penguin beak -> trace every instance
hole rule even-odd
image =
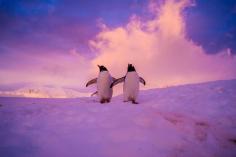
[[[101,70],[101,66],[99,65],[97,65],[99,69],[100,72]]]

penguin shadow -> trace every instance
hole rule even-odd
[[[0,104],[0,108],[1,107],[4,105]]]

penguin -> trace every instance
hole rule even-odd
[[[100,103],[109,103],[111,99],[113,93],[113,89],[111,88],[110,87],[111,83],[116,79],[112,77],[106,67],[102,65],[98,65],[100,71],[98,77],[91,80],[87,82],[86,87],[87,87],[92,84],[96,83],[97,85],[97,91],[92,94],[91,96],[95,95],[96,94],[98,95]]]
[[[140,77],[136,71],[134,66],[132,64],[128,64],[127,72],[125,76],[115,80],[111,85],[110,88],[111,88],[119,83],[124,82],[123,86],[123,90],[124,102],[132,101],[133,104],[138,104],[137,99],[139,91],[139,82],[140,82],[145,85],[146,84],[145,80],[141,77]]]

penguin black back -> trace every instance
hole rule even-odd
[[[128,71],[129,72],[136,71],[133,65],[132,64],[128,64],[127,72]]]
[[[102,65],[98,65],[100,72],[104,71],[108,71],[106,67]]]

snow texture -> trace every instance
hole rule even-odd
[[[93,97],[62,99],[18,98],[0,98],[0,156],[5,157],[112,157],[236,157],[236,80],[230,80],[228,81],[220,81],[198,84],[180,86],[142,91],[139,96],[139,104],[124,103],[122,96],[113,97],[111,103],[105,104],[101,104]]]

